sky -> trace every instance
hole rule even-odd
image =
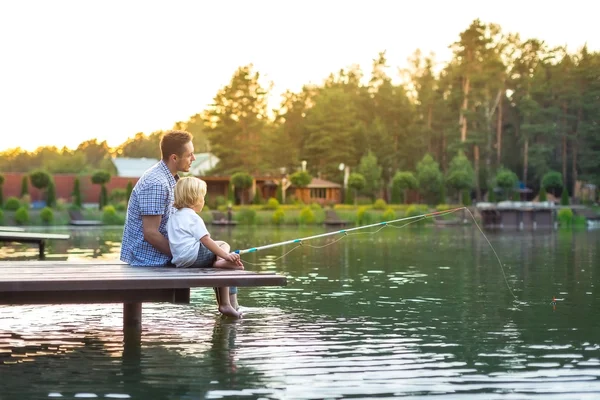
[[[522,38],[536,37],[551,45],[566,45],[574,52],[586,42],[591,50],[600,50],[600,35],[595,27],[600,4],[575,0],[568,1],[506,0],[501,2],[466,0],[395,1],[279,0],[214,1],[60,0],[0,0],[0,151],[18,147],[30,151],[44,145],[74,148],[83,141],[95,138],[115,147],[139,132],[150,133],[157,130],[172,128],[175,122],[184,121],[207,107],[221,87],[228,84],[235,70],[251,62],[267,82],[273,82],[271,108],[278,105],[281,93],[288,89],[297,91],[306,83],[321,84],[328,74],[358,63],[366,73],[380,51],[386,50],[391,77],[399,67],[407,67],[407,60],[418,47],[425,53],[434,52],[439,61],[449,60],[451,53],[448,48],[475,18],[500,24],[504,32],[519,32]]]

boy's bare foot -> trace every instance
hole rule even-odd
[[[235,318],[240,318],[242,317],[242,313],[238,312],[235,308],[230,305],[219,305],[218,310],[219,308],[219,312],[225,316],[227,316]]]
[[[216,268],[232,269],[243,270],[244,268],[243,264],[240,262],[239,264],[222,259],[218,258],[213,265]]]

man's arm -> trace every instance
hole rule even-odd
[[[172,256],[170,249],[168,240],[160,233],[159,228],[162,219],[162,215],[143,215],[142,218],[143,229],[143,233],[144,239],[160,252],[170,257]]]

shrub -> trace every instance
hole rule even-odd
[[[264,209],[269,210],[276,210],[278,209],[280,205],[279,201],[275,198],[271,197],[272,198],[269,198],[265,206],[264,205]]]
[[[118,225],[123,223],[123,222],[117,213],[115,207],[111,205],[108,205],[103,208],[102,219],[103,222],[108,225]]]
[[[570,227],[573,221],[573,213],[571,209],[569,208],[563,208],[558,211],[557,218],[560,226],[563,227]]]
[[[279,209],[276,209],[272,216],[272,222],[277,225],[279,225],[284,222],[285,216],[285,214],[282,208],[277,208]]]
[[[16,210],[15,215],[15,220],[19,225],[23,225],[29,223],[30,219],[29,213],[27,209],[23,205]]]
[[[310,204],[311,209],[312,209],[317,211],[322,210],[322,206],[318,203],[316,202],[314,202]]]
[[[19,199],[11,196],[7,198],[5,204],[4,203],[4,208],[9,211],[15,211],[19,209],[22,205]]]
[[[390,221],[395,219],[396,218],[395,211],[391,208],[388,207],[382,215],[383,222],[384,221]]]
[[[563,205],[569,205],[570,201],[568,193],[568,191],[565,187],[562,191],[560,204]]]
[[[248,224],[250,225],[255,223],[256,217],[256,211],[253,209],[244,207],[244,208],[239,209],[241,210],[236,214],[236,219],[240,222],[244,224]]]
[[[378,199],[374,202],[373,206],[373,209],[378,210],[385,210],[387,205],[387,203],[382,199]]]
[[[4,213],[2,209],[0,209],[0,223],[3,223],[4,221]]]
[[[305,207],[301,210],[300,214],[299,219],[300,224],[310,224],[314,223],[315,219],[315,215],[313,210],[309,207]]]
[[[40,212],[40,216],[41,220],[45,223],[51,223],[54,219],[54,214],[52,208],[48,207],[44,207]]]

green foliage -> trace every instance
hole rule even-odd
[[[518,179],[517,175],[513,172],[503,167],[498,170],[495,179],[497,186],[501,188],[503,191],[505,198],[512,198],[513,190],[517,187],[518,183]]]
[[[475,176],[473,168],[470,162],[461,149],[451,162],[445,180],[447,186],[459,193],[462,191],[470,189],[474,186],[474,180]]]
[[[110,203],[116,204],[117,203],[127,201],[126,195],[126,189],[118,188],[117,189],[113,189],[110,193],[109,198]]]
[[[392,202],[394,203],[407,202],[406,194],[407,190],[412,189],[417,189],[419,185],[417,179],[413,173],[409,171],[399,171],[395,173],[392,179]]]
[[[352,173],[349,175],[348,182],[348,187],[352,189],[356,192],[362,191],[366,186],[366,180],[365,178],[362,174],[358,173]]]
[[[20,206],[15,212],[15,220],[17,224],[22,225],[28,224],[30,220],[30,217],[29,212],[27,208],[23,206]]]
[[[362,206],[364,207],[359,207],[357,211],[357,224],[360,225],[367,223],[368,218],[367,207]]]
[[[420,193],[421,193],[428,204],[435,204],[439,197],[443,181],[443,177],[438,164],[430,154],[426,154],[421,161],[418,162],[417,167],[417,179],[419,186]]]
[[[0,173],[0,186],[2,186],[4,184],[5,180],[5,179],[4,175]]]
[[[115,208],[111,205],[106,205],[102,210],[102,222],[107,225],[120,225],[124,223],[124,222],[123,218],[119,216]]]
[[[7,210],[8,211],[15,211],[21,207],[21,201],[17,198],[12,196],[7,198],[3,208]]]
[[[51,179],[46,192],[46,205],[49,207],[55,207],[57,202],[56,193],[56,187],[53,179]]]
[[[263,199],[261,190],[257,188],[257,189],[255,192],[255,194],[252,203],[256,205],[259,205],[264,203],[264,199]]]
[[[557,216],[558,221],[560,227],[571,227],[573,220],[574,216],[573,211],[569,208],[563,208],[558,211]]]
[[[272,220],[273,224],[278,225],[282,224],[284,222],[285,218],[285,213],[283,209],[281,208],[277,208],[274,212],[272,216]]]
[[[358,168],[358,172],[365,178],[365,184],[362,190],[362,192],[373,200],[377,195],[382,185],[382,168],[378,164],[377,156],[371,151],[361,158]]]
[[[4,223],[4,212],[1,208],[0,211],[0,223]]]
[[[470,190],[467,189],[462,191],[462,204],[467,207],[472,205],[471,193]]]
[[[539,193],[539,198],[537,199],[541,202],[546,202],[547,200],[547,194],[546,189],[542,186]]]
[[[236,213],[236,220],[243,224],[251,225],[255,223],[256,219],[256,212],[255,210],[250,208],[245,207],[238,210],[240,211]]]
[[[23,176],[21,182],[20,198],[21,197],[22,197],[29,194],[29,185],[28,178],[27,176]]]
[[[387,207],[387,203],[382,199],[378,199],[374,202],[373,207],[373,209],[378,210],[385,210]]]
[[[303,225],[313,224],[315,221],[315,214],[312,208],[308,206],[306,206],[301,210],[299,218],[299,223]]]
[[[554,194],[563,188],[563,178],[561,173],[554,171],[550,171],[543,175],[541,185],[545,190],[550,192]]]
[[[105,170],[98,170],[93,173],[91,177],[91,181],[93,184],[104,185],[110,181],[111,177],[111,173]]]
[[[560,204],[564,206],[568,205],[570,204],[570,200],[568,192],[568,191],[566,188],[562,190],[561,199]]]
[[[275,198],[278,202],[278,204],[282,204],[284,201],[283,202],[283,197],[282,184],[280,183],[281,184],[277,185]]]
[[[394,209],[388,207],[382,215],[383,222],[384,221],[390,221],[395,219],[396,217],[396,215]]]
[[[51,181],[51,175],[47,172],[43,170],[34,170],[29,174],[29,178],[32,185],[36,188],[42,190],[47,188]]]
[[[250,188],[252,186],[253,180],[252,176],[250,174],[243,172],[237,172],[232,175],[230,179],[232,185],[236,188],[241,190],[245,190]]]
[[[80,185],[80,181],[79,177],[75,177],[74,184],[72,194],[72,202],[73,206],[77,208],[81,208],[83,203],[82,202],[82,195]]]
[[[293,185],[297,187],[302,188],[307,186],[311,183],[312,179],[312,176],[306,171],[299,171],[294,173],[290,176],[290,180]]]
[[[269,198],[265,206],[264,205],[264,209],[269,210],[275,210],[279,208],[280,204],[280,203],[276,198],[270,197],[272,198]]]
[[[102,185],[100,189],[99,205],[99,209],[102,210],[108,203],[108,193],[106,188],[105,185]]]
[[[52,209],[52,208],[47,206],[43,208],[40,212],[40,217],[43,222],[47,224],[51,223],[54,219],[54,213]]]
[[[131,196],[131,194],[133,190],[133,183],[130,181],[128,181],[126,189],[126,201],[128,202]]]

